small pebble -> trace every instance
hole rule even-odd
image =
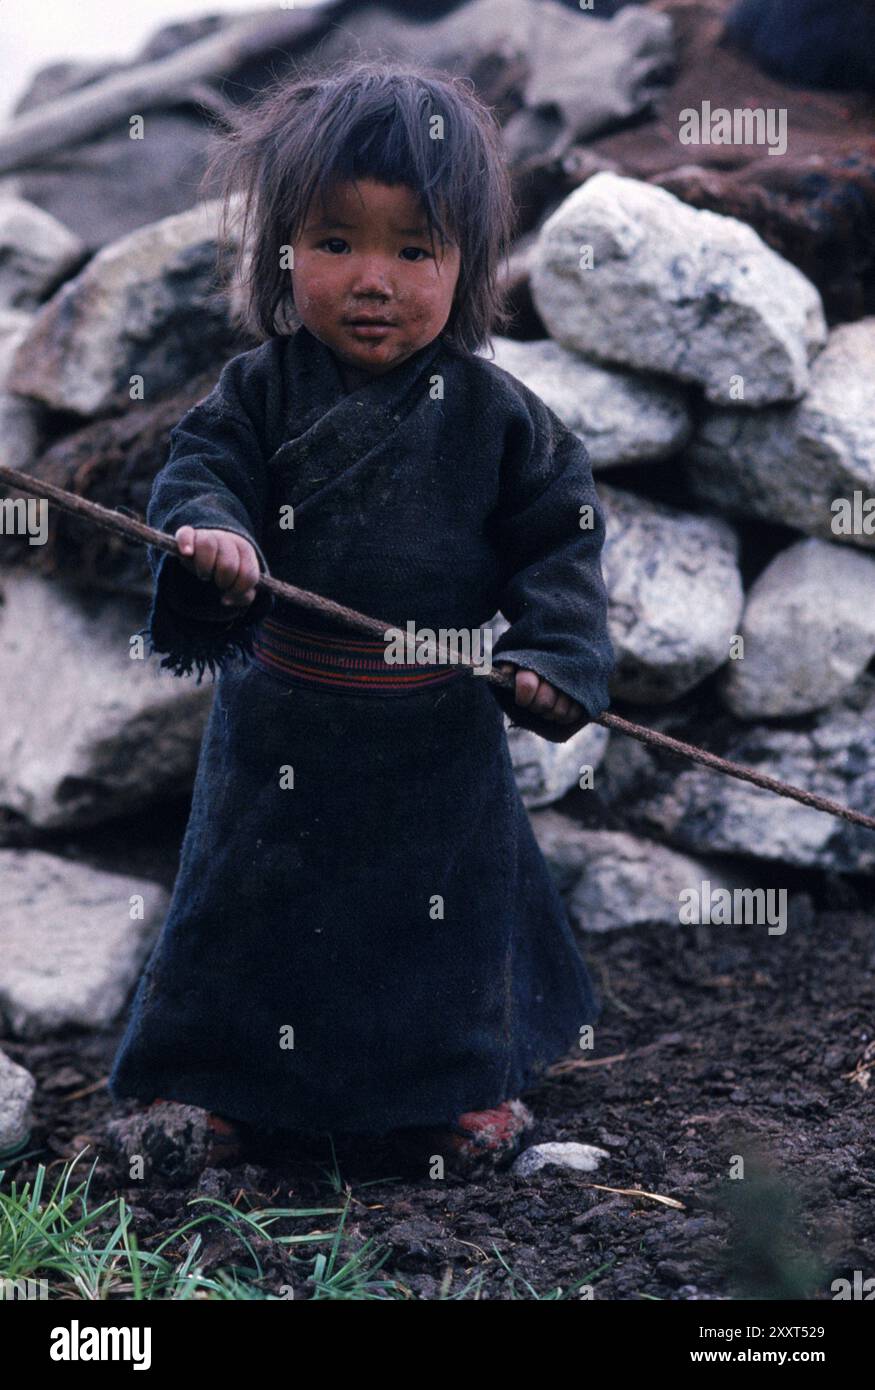
[[[606,1150],[595,1146],[573,1142],[549,1142],[532,1146],[521,1153],[514,1162],[511,1169],[512,1175],[528,1177],[548,1166],[556,1167],[570,1171],[593,1172],[602,1159],[610,1157]]]

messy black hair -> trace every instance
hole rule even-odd
[[[284,336],[299,326],[287,260],[289,246],[301,235],[313,197],[326,198],[337,182],[368,178],[391,185],[405,184],[421,196],[433,252],[436,238],[457,244],[460,254],[459,277],[443,339],[468,354],[485,346],[491,333],[506,327],[511,318],[497,270],[501,257],[507,258],[517,218],[497,120],[476,95],[469,80],[418,65],[383,59],[346,59],[337,64],[276,79],[250,104],[231,113],[225,132],[217,134],[200,189],[220,198],[219,266],[230,266],[238,286],[239,324],[256,339]],[[228,227],[242,215],[242,226],[229,238]]]

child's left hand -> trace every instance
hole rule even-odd
[[[514,696],[516,703],[528,709],[530,713],[561,725],[570,725],[588,721],[586,713],[579,704],[532,671],[524,669],[516,669]],[[494,666],[497,671],[510,673],[515,669],[510,663],[500,662]]]

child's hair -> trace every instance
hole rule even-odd
[[[473,353],[486,344],[491,332],[506,327],[511,318],[497,273],[499,259],[508,256],[516,215],[497,121],[464,79],[403,62],[355,59],[303,75],[275,80],[253,103],[233,113],[209,160],[201,185],[202,191],[218,177],[218,196],[222,201],[219,238],[219,267],[232,263],[232,273],[244,293],[238,320],[256,339],[282,336],[301,324],[294,307],[293,284],[281,252],[301,234],[314,194],[326,197],[336,182],[368,178],[390,185],[406,184],[421,196],[433,251],[435,227],[441,240],[454,240],[460,251],[459,279],[443,338],[464,352]],[[228,224],[244,213],[238,237],[228,239]]]

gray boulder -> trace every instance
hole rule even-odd
[[[9,195],[0,197],[0,309],[32,310],[81,262],[86,253],[83,243],[56,218],[41,208],[23,199]]]
[[[0,976],[0,1025],[16,1037],[36,1038],[55,1030],[72,1026],[100,1028],[116,1019],[157,935],[170,900],[163,887],[149,881],[102,872],[88,866],[36,850],[4,849],[0,853],[3,894],[0,903],[0,938],[4,942]]]
[[[378,5],[364,7],[328,32],[319,45],[320,62],[327,63],[367,52],[422,63],[461,75],[484,77],[507,69],[514,86],[522,89],[524,108],[505,123],[504,135],[510,160],[517,161],[535,155],[556,157],[565,147],[649,109],[674,55],[671,18],[630,6],[609,20],[588,16],[584,19],[550,0],[472,0],[451,13],[426,23],[399,19]]]
[[[755,516],[793,527],[809,535],[862,547],[875,547],[875,316],[833,329],[827,345],[814,362],[807,394],[796,406],[750,412],[722,409],[707,413],[684,460],[683,472],[694,496],[730,515]]]
[[[20,1147],[29,1138],[31,1122],[31,1105],[36,1086],[35,1079],[24,1067],[16,1063],[0,1049],[0,1166],[2,1166],[3,1155]]]
[[[809,362],[826,341],[826,327],[819,292],[800,272],[770,249],[749,226],[733,219],[690,207],[662,188],[602,171],[575,190],[543,224],[530,278],[533,300],[551,336],[563,345],[601,361],[664,374],[701,385],[709,401],[748,407],[799,398],[809,385]],[[584,250],[591,247],[592,266]]]
[[[517,785],[524,805],[530,808],[545,806],[557,801],[578,784],[583,767],[596,768],[604,755],[610,735],[608,729],[591,722],[564,743],[552,743],[525,729],[518,727],[507,727],[507,737]]]
[[[548,339],[524,342],[498,336],[493,339],[494,357],[490,359],[534,391],[586,445],[594,471],[617,465],[663,459],[682,450],[690,438],[692,426],[683,392],[662,381],[618,369],[602,367]]]
[[[730,638],[737,633],[743,606],[743,589],[737,561],[738,543],[735,533],[719,518],[697,516],[631,494],[599,482],[599,495],[606,513],[606,540],[602,555],[602,567],[609,598],[609,631],[619,661],[611,683],[612,694],[637,703],[670,702],[698,684],[728,660]]]
[[[721,866],[712,860],[690,858],[655,842],[623,832],[587,830],[559,812],[552,810],[533,813],[532,823],[538,843],[566,899],[571,919],[580,931],[601,932],[644,925],[680,926],[681,893],[692,891],[701,892],[701,883],[708,882],[714,891],[734,888]]]
[[[674,56],[673,26],[669,15],[627,5],[609,20],[590,15],[585,26],[569,15],[565,7],[547,2],[538,5],[527,56],[531,68],[524,89],[525,106],[508,119],[502,131],[511,159],[560,157],[572,142],[580,142],[650,109],[663,88]]]
[[[620,812],[631,831],[655,835],[675,848],[694,854],[735,854],[843,873],[875,873],[875,837],[871,830],[696,763],[683,766],[633,739],[612,738],[599,771],[599,790],[607,805]],[[875,678],[867,672],[829,708],[796,719],[789,725],[773,722],[738,725],[730,715],[704,717],[694,697],[668,711],[651,708],[642,722],[655,729],[708,748],[727,759],[834,800],[839,804],[871,815],[875,799]]]
[[[213,364],[233,340],[228,304],[215,301],[217,203],[209,203],[138,230],[104,248],[36,314],[32,327],[15,355],[8,387],[54,408],[90,416],[130,407],[133,378],[142,378],[144,400],[153,400]]]
[[[190,787],[213,690],[208,679],[198,688],[195,676],[175,677],[159,667],[157,657],[132,658],[131,639],[145,621],[141,604],[103,594],[84,599],[62,585],[28,572],[3,572],[0,611],[0,785],[0,810],[41,830],[95,825]]]
[[[6,387],[15,355],[29,333],[33,315],[22,310],[0,309],[0,461],[6,466],[29,472],[39,446],[39,432],[38,409],[34,404],[8,391]]]
[[[739,632],[744,640],[743,658],[726,662],[717,687],[729,710],[742,719],[802,714],[827,707],[857,680],[875,654],[875,558],[813,538],[803,539],[777,555],[758,577],[749,592]]]

